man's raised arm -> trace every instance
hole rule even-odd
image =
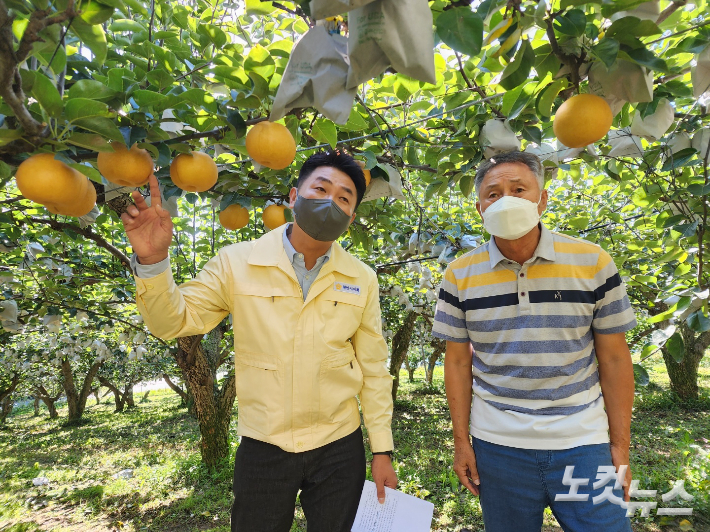
[[[136,297],[138,309],[150,331],[158,337],[166,339],[207,333],[229,314],[231,303],[228,286],[230,279],[221,253],[211,259],[193,280],[178,287],[174,281],[167,261],[169,249],[173,236],[173,225],[169,212],[163,209],[157,178],[152,174],[149,179],[151,198],[150,207],[138,191],[132,193],[134,202],[121,217],[127,235],[140,266],[154,265],[165,261],[165,269],[159,269],[148,277],[136,275]]]

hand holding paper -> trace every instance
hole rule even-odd
[[[376,487],[374,483],[366,480],[363,490],[354,524],[351,532],[430,532],[433,515],[434,505],[431,503],[386,487],[386,499],[384,504],[380,504],[377,499]]]

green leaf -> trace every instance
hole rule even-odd
[[[436,22],[437,27],[436,32],[440,39],[452,49],[470,56],[475,56],[480,52],[483,39],[483,21],[481,17],[472,11],[470,7],[459,7],[447,10],[440,14]]]
[[[227,42],[228,38],[225,32],[215,25],[202,23],[198,26],[197,33],[206,37],[218,48],[222,48]]]
[[[22,131],[17,129],[0,129],[0,146],[6,145],[22,137]]]
[[[556,80],[551,83],[544,89],[541,92],[536,103],[536,107],[539,115],[543,117],[551,117],[552,107],[560,91],[566,88],[568,84],[567,80],[564,78]]]
[[[322,143],[328,143],[335,150],[337,143],[337,130],[335,124],[330,120],[323,118],[318,118],[314,124],[312,130],[312,137]]]
[[[673,274],[676,278],[684,275],[688,273],[692,268],[691,264],[683,263],[677,266]]]
[[[368,129],[369,124],[365,118],[357,111],[357,107],[353,107],[350,112],[350,114],[347,123],[343,126],[341,126],[341,129],[347,131],[362,131]]]
[[[433,196],[439,189],[444,182],[445,181],[439,180],[435,180],[426,187],[425,194],[425,200],[430,200]]]
[[[589,224],[589,216],[581,216],[579,217],[568,218],[567,222],[569,226],[579,230],[582,230],[587,228]]]
[[[644,367],[639,364],[633,363],[634,378],[635,382],[641,386],[646,386],[650,383],[650,378],[648,373]]]
[[[690,328],[695,331],[700,333],[705,332],[710,330],[710,318],[704,315],[702,308],[690,315],[687,319],[687,323]]]
[[[586,27],[586,16],[583,10],[577,9],[573,9],[555,18],[555,28],[558,32],[575,37],[579,37],[583,35]]]
[[[75,99],[68,100],[64,111],[66,119],[71,122],[72,121],[83,118],[101,116],[107,116],[109,113],[109,109],[108,105],[102,102],[85,98],[73,98]]]
[[[246,0],[246,11],[247,15],[266,15],[272,13],[276,9],[271,2],[263,2],[260,0]]]
[[[465,174],[459,182],[459,187],[462,194],[466,197],[470,197],[472,193],[474,186],[474,177],[476,176],[469,174]]]
[[[158,106],[165,102],[169,97],[157,92],[146,90],[137,90],[131,95],[137,104],[141,107],[149,107]]]
[[[675,153],[676,154],[671,154],[661,167],[661,172],[667,172],[673,169],[683,167],[694,158],[697,152],[694,148],[686,148]]]
[[[68,99],[79,98],[86,98],[94,100],[108,100],[113,98],[117,93],[100,82],[95,80],[82,79],[78,81],[68,90]]]
[[[520,48],[517,52],[512,62],[504,70],[499,84],[506,90],[511,90],[525,82],[528,78],[531,69],[534,64],[535,58],[535,54],[528,40],[523,40]]]
[[[161,91],[166,88],[172,86],[175,81],[175,77],[162,68],[156,68],[147,73],[146,77],[148,81],[157,87]]]
[[[87,47],[91,50],[94,55],[93,61],[102,66],[107,56],[108,48],[106,36],[103,27],[99,24],[89,24],[80,19],[75,19],[71,26],[72,30]]]
[[[592,47],[592,53],[604,63],[607,68],[611,68],[617,58],[621,44],[616,40],[607,36],[605,36],[596,46]]]
[[[258,74],[262,78],[268,81],[273,75],[275,71],[275,63],[268,50],[260,45],[255,45],[250,51],[244,63],[244,69],[248,74],[251,72]]]
[[[552,51],[551,47],[548,43],[538,47],[534,50],[535,54],[535,69],[542,80],[548,73],[555,76],[561,67],[561,62]]]
[[[668,340],[665,345],[665,348],[677,363],[681,363],[683,359],[685,352],[685,348],[682,336],[679,332],[675,332]]]
[[[564,10],[570,7],[587,4],[601,4],[602,0],[597,1],[591,0],[562,0],[560,3],[560,10]]]
[[[35,74],[31,94],[47,112],[52,117],[59,117],[62,112],[62,99],[53,81],[38,70]]]
[[[622,39],[629,36],[638,37],[656,35],[662,33],[661,29],[651,20],[642,20],[633,16],[626,16],[613,22],[604,36],[612,38],[618,35]]]
[[[101,135],[88,133],[79,133],[75,132],[65,141],[70,144],[71,144],[94,151],[114,151],[107,140]]]
[[[637,48],[626,52],[631,59],[635,61],[635,62],[652,70],[668,73],[669,69],[667,63],[662,59],[658,57],[651,51],[645,48]]]
[[[228,110],[226,115],[227,121],[234,129],[236,138],[242,138],[246,133],[247,125],[240,113],[234,110]]]
[[[501,112],[510,120],[516,118],[526,107],[533,97],[534,83],[528,83],[519,86],[510,91],[507,91],[503,97]]]
[[[147,28],[141,24],[133,20],[127,19],[115,19],[109,26],[109,30],[113,32],[147,32]]]
[[[97,133],[108,139],[118,141],[124,141],[123,136],[115,123],[111,119],[103,117],[93,117],[91,118],[84,118],[74,121],[74,125],[95,133]]]
[[[95,0],[89,0],[82,3],[80,16],[83,21],[89,24],[101,24],[109,20],[113,14],[115,8],[99,2]]]

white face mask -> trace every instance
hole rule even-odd
[[[492,235],[507,240],[515,240],[527,234],[539,223],[540,216],[538,212],[539,201],[537,204],[528,200],[514,196],[504,196],[493,203],[482,213],[484,228]]]

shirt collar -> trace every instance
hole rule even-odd
[[[540,258],[555,262],[556,256],[552,234],[547,227],[540,223],[541,233],[540,239],[537,247],[531,259]],[[495,242],[495,238],[491,236],[488,249],[491,269],[495,268],[502,260],[508,260],[499,250]]]
[[[283,243],[284,249],[291,264],[293,264],[296,256],[297,252],[291,243],[288,237],[288,233],[290,233],[293,224],[289,223],[286,228],[283,232]],[[330,259],[332,251],[332,244],[323,256],[318,258],[318,263],[322,258],[322,263],[326,262]]]

